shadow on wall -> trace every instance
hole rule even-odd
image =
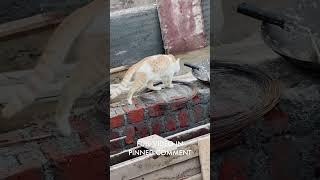
[[[286,7],[290,7],[293,2],[292,0],[267,0],[269,1],[263,0],[221,0],[222,4],[224,22],[223,24],[223,28],[220,34],[215,37],[216,42],[225,44],[230,43],[241,40],[249,36],[258,31],[261,22],[237,13],[236,10],[239,3],[246,2],[251,3],[259,7],[274,10],[280,9]],[[218,8],[219,0],[213,0],[218,2],[216,2]]]

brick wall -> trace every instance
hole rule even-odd
[[[120,105],[123,103],[115,103],[111,105],[110,114],[110,140],[118,138],[120,139],[112,142],[110,152],[113,154],[132,147],[136,146],[137,139],[153,134],[157,134],[165,137],[202,124],[209,122],[209,101],[210,95],[208,87],[196,83],[193,87],[198,87],[193,89],[191,87],[182,85],[177,86],[173,89],[167,90],[162,90],[159,92],[152,92],[144,94],[134,99],[134,105]]]

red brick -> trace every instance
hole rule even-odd
[[[138,138],[142,138],[145,137],[149,135],[148,128],[146,125],[142,124],[143,125],[136,126],[138,136],[140,137]]]
[[[144,118],[144,109],[143,107],[139,105],[135,105],[133,108],[129,107],[130,106],[126,107],[123,108],[126,113],[128,114],[127,117],[129,121],[129,122],[133,123],[137,123],[142,121]]]
[[[56,170],[56,179],[61,180],[85,179],[97,179],[97,178],[101,179],[106,178],[106,171],[107,157],[105,153],[102,149],[95,149],[97,150],[85,151],[81,152],[67,156],[64,161],[57,161],[55,162]]]
[[[174,118],[170,117],[166,122],[166,126],[165,124],[167,130],[172,131],[176,130],[176,122]]]
[[[134,143],[135,133],[135,128],[132,126],[128,127],[127,126],[126,136],[125,140],[126,144],[130,144]]]
[[[185,97],[173,96],[172,98],[171,96],[171,101],[170,105],[171,109],[175,111],[176,110],[177,110],[181,109],[185,107],[187,102],[187,98]]]
[[[44,178],[43,176],[41,164],[35,165],[32,167],[30,167],[30,164],[28,164],[20,167],[14,170],[13,174],[8,176],[6,179],[7,180],[42,180]]]
[[[148,108],[149,116],[153,117],[157,117],[163,115],[165,111],[164,107],[162,106],[165,106],[161,103],[157,103],[157,104],[150,105]]]
[[[195,122],[198,122],[202,120],[201,118],[202,112],[202,107],[199,105],[194,106],[193,110],[194,114],[194,118]]]
[[[162,125],[161,122],[155,122],[151,124],[152,132],[152,134],[156,134],[160,135],[161,133],[161,129]]]
[[[121,127],[123,125],[124,115],[125,114],[119,114],[110,118],[110,128],[114,128]]]
[[[180,125],[181,128],[189,126],[188,125],[188,120],[186,111],[181,111],[180,113],[179,111],[178,118]]]

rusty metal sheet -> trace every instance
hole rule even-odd
[[[201,0],[158,0],[157,3],[158,11],[160,22],[162,37],[164,43],[164,47],[167,53],[179,53],[197,49],[201,48],[206,46],[206,41],[204,29],[204,24],[201,6]]]

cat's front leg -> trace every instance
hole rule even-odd
[[[169,88],[173,88],[175,86],[172,84],[173,74],[169,76],[168,79],[168,83],[167,87]]]

